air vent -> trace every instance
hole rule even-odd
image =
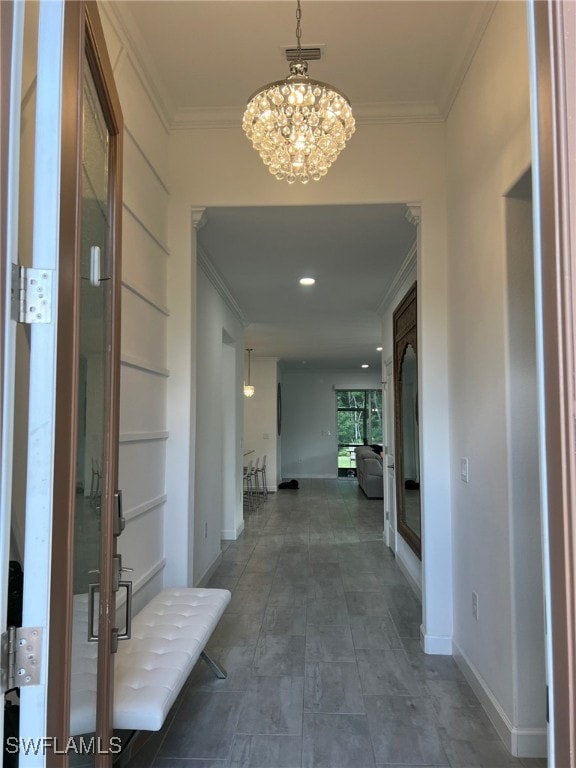
[[[311,61],[320,60],[322,56],[322,51],[320,46],[301,47],[301,59],[307,61]],[[287,62],[298,61],[298,50],[295,46],[290,48],[284,48]]]

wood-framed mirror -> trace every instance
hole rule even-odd
[[[417,312],[417,286],[415,282],[393,313],[394,353],[395,470],[398,531],[421,560],[421,520],[419,422]]]

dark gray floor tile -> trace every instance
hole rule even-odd
[[[338,599],[345,599],[345,594],[342,580],[339,575],[335,577],[312,575],[308,581],[308,591],[309,599],[331,600]]]
[[[357,662],[350,627],[346,625],[308,625],[306,635],[306,662]]]
[[[406,651],[411,665],[416,675],[421,679],[427,681],[434,681],[439,680],[459,682],[464,682],[464,678],[462,673],[452,656],[447,656],[424,654],[419,640],[407,638],[402,638],[402,644]]]
[[[447,739],[453,739],[477,741],[499,740],[498,734],[468,683],[464,681],[454,681],[434,680],[426,682],[426,688],[431,694],[437,720],[445,732]]]
[[[256,588],[252,587],[242,587],[239,582],[237,588],[233,591],[232,598],[226,610],[226,614],[243,614],[241,615],[256,614],[263,617],[266,606],[268,594],[270,589],[269,585]]]
[[[169,737],[165,739],[160,748],[158,757],[209,759],[228,760],[244,694],[236,693],[212,693],[189,689],[170,726]]]
[[[306,605],[308,600],[308,584],[307,579],[290,582],[290,581],[276,577],[268,596],[268,606],[276,606],[289,607]]]
[[[254,589],[258,591],[263,590],[268,592],[273,583],[276,567],[268,571],[256,571],[252,570],[248,571],[248,565],[238,580],[237,584],[237,588],[242,589]]]
[[[301,736],[269,735],[245,735],[241,734],[236,736],[233,747],[229,768],[301,768],[302,740]]]
[[[207,588],[227,589],[232,591],[236,588],[239,578],[238,576],[224,575],[217,573],[210,578],[206,585]]]
[[[548,762],[546,758],[521,758],[521,761],[523,768],[547,768]]]
[[[364,702],[356,663],[306,663],[306,670],[304,696],[304,711],[315,712],[339,714],[365,714]]]
[[[419,639],[420,635],[420,628],[422,620],[422,610],[421,605],[411,588],[407,584],[403,586],[399,585],[385,585],[382,590],[388,601],[388,608],[397,630],[400,637],[405,637]]]
[[[382,539],[382,503],[366,499],[355,481],[302,480],[300,492],[271,494],[265,504],[246,516],[244,533],[237,542],[222,542],[222,560],[209,585],[230,588],[234,599],[206,648],[229,671],[227,680],[219,680],[199,661],[162,728],[130,764],[130,768],[351,768],[417,766],[424,768],[545,768],[545,762],[511,759],[452,658],[423,655],[420,646],[421,605]]]
[[[285,636],[262,633],[258,642],[254,658],[254,668],[257,675],[266,676],[281,676],[285,675],[303,677],[304,673],[305,647],[305,638],[301,636]]]
[[[215,661],[225,668],[228,676],[224,679],[218,678],[205,662],[201,658],[197,663],[190,678],[190,684],[199,690],[222,691],[245,691],[254,674],[253,662],[256,645],[251,646],[219,647],[210,648],[210,654]]]
[[[481,741],[447,740],[444,745],[451,768],[523,768],[520,759],[513,757],[500,741],[491,741],[485,742]]]
[[[350,624],[354,645],[356,649],[367,650],[378,650],[399,649],[403,647],[393,622],[389,616],[376,617],[372,616],[354,616],[350,618]]]
[[[153,768],[229,768],[229,760],[203,760],[174,758],[157,758],[153,765]],[[140,765],[138,768],[142,768]]]
[[[306,631],[306,605],[302,605],[289,607],[284,607],[273,604],[268,607],[264,616],[262,627],[262,632],[268,634],[272,634],[284,636],[297,635],[305,635]]]
[[[359,715],[332,715],[305,713],[303,724],[302,768],[373,768],[375,763],[366,716]]]
[[[307,619],[308,625],[314,624],[319,625],[349,625],[349,617],[345,600],[342,598],[338,600],[313,599],[308,602],[307,613]]]
[[[434,711],[429,699],[421,697],[368,696],[365,701],[367,714],[377,764],[400,763],[411,765],[420,765],[428,763],[434,765],[448,765],[448,759],[442,745],[441,735],[435,724]]]
[[[303,677],[257,677],[252,682],[244,697],[237,725],[237,733],[253,735],[262,735],[285,734],[300,735],[302,730],[303,695],[304,681]]]
[[[346,599],[349,616],[372,616],[389,617],[388,602],[386,596],[380,592],[351,591],[353,592],[346,592]]]
[[[222,617],[210,640],[209,647],[232,647],[240,645],[251,645],[256,644],[260,633],[261,621],[253,615],[231,614],[225,614]]]
[[[367,571],[362,573],[352,573],[351,570],[346,570],[346,573],[342,574],[343,585],[346,591],[356,591],[379,592],[383,584],[382,577],[377,573],[371,571]]]
[[[421,696],[424,692],[423,687],[416,678],[403,651],[398,650],[373,651],[369,650],[356,650],[358,664],[364,695],[378,695]]]

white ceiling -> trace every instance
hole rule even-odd
[[[381,326],[377,311],[414,240],[414,229],[405,218],[405,205],[267,208],[220,208],[207,210],[207,223],[199,232],[199,244],[225,282],[247,321],[246,346],[254,347],[254,356],[276,356],[287,365],[349,368],[366,362],[379,367],[378,343]],[[323,60],[309,63],[310,76],[333,84],[349,96],[357,121],[439,121],[445,119],[491,15],[495,3],[470,0],[400,0],[392,3],[378,0],[302,0],[302,45],[323,45]],[[174,126],[239,125],[247,98],[263,83],[283,78],[289,71],[281,49],[295,44],[295,0],[116,0],[114,9],[137,26],[133,37],[140,54],[140,64],[148,71],[168,121]],[[314,288],[302,289],[296,280],[305,272],[317,278]],[[254,163],[262,162],[254,152]]]

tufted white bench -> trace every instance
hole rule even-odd
[[[131,638],[121,642],[115,659],[113,724],[115,729],[133,731],[156,731],[160,729],[170,709],[197,661],[201,655],[219,677],[226,677],[226,672],[207,655],[204,648],[231,598],[230,591],[221,589],[171,588],[158,593],[133,619]],[[76,595],[75,600],[75,625],[73,631],[73,653],[75,673],[72,680],[71,735],[91,733],[94,729],[96,678],[96,644],[86,640],[87,614],[87,595]]]

